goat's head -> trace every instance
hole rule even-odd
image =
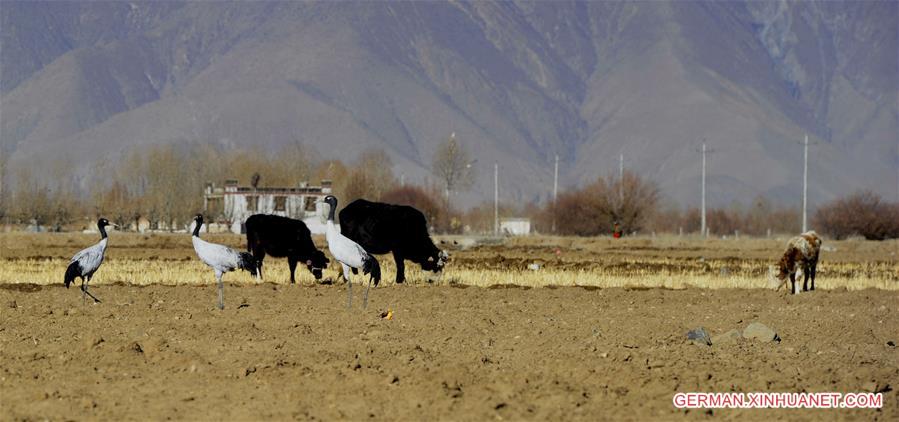
[[[782,276],[779,272],[774,265],[769,265],[767,274],[768,288],[776,291],[780,289],[785,283],[786,277]]]

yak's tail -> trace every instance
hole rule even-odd
[[[375,286],[377,286],[381,279],[381,270],[378,261],[370,253],[367,258],[364,260],[362,269],[364,274],[370,274],[370,275],[374,282]]]
[[[80,267],[79,263],[76,261],[71,263],[67,268],[64,279],[64,284],[66,288],[69,288],[69,285],[74,282],[75,278],[80,277],[81,275]]]
[[[247,252],[240,252],[238,258],[238,268],[248,271],[252,276],[256,276],[258,269],[257,262],[253,255]]]

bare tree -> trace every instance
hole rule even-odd
[[[634,173],[625,171],[622,178],[614,177],[601,177],[591,184],[581,189],[560,194],[556,206],[555,212],[564,217],[559,223],[559,233],[589,236],[611,233],[616,223],[626,233],[641,230],[647,222],[649,217],[655,210],[658,202],[659,192],[657,185],[651,181],[644,180]],[[549,204],[550,210],[553,205]]]
[[[10,211],[21,222],[27,224],[33,224],[38,227],[42,227],[46,225],[49,220],[51,206],[50,202],[49,187],[45,184],[40,182],[33,176],[29,167],[22,166],[17,169],[16,180],[16,189],[13,193],[13,198]]]
[[[444,193],[447,203],[449,203],[449,196],[454,193],[470,189],[473,184],[475,176],[473,161],[469,152],[464,146],[456,140],[454,132],[447,140],[439,145],[434,155],[432,163],[432,172],[443,184],[445,189]]]
[[[283,186],[297,186],[301,183],[305,182],[309,182],[312,175],[312,163],[315,158],[314,152],[304,144],[297,139],[280,149],[271,161],[275,175],[273,175],[273,183]]]
[[[616,221],[625,233],[640,230],[646,222],[649,215],[656,210],[659,199],[659,188],[654,182],[642,179],[639,175],[631,171],[624,171],[621,178],[608,177],[605,183],[609,188],[605,191],[606,201],[610,206],[609,211],[613,226]]]
[[[318,164],[313,173],[316,180],[329,180],[333,182],[332,187],[332,193],[339,198],[345,198],[344,192],[349,184],[350,175],[350,171],[342,161],[338,160],[327,160]],[[340,203],[340,207],[348,202],[343,201]]]
[[[98,214],[106,217],[125,230],[131,223],[136,221],[137,217],[132,214],[137,211],[128,205],[134,201],[124,183],[116,181],[107,189],[101,193],[93,195],[95,198],[94,203],[97,208]]]
[[[899,238],[899,203],[893,203],[886,201],[877,193],[867,190],[859,190],[848,196],[836,199],[819,207],[813,218],[814,227],[837,239],[843,239],[850,236],[859,235],[871,240],[881,240],[895,238]]]
[[[388,203],[400,205],[406,205],[414,207],[423,213],[430,226],[435,226],[440,219],[445,211],[425,188],[413,185],[405,185],[393,189],[384,193],[381,200]]]
[[[347,203],[353,199],[364,198],[380,202],[384,193],[392,189],[397,184],[392,168],[392,161],[389,156],[383,149],[373,148],[363,152],[357,160],[345,190]]]
[[[174,145],[165,145],[152,148],[146,156],[149,165],[147,174],[148,188],[146,195],[148,217],[151,222],[162,223],[170,230],[175,229],[175,225],[180,222],[186,222],[190,215],[197,210],[202,199],[202,181],[190,180],[186,177],[189,173],[185,170],[191,165],[183,155],[176,152]]]

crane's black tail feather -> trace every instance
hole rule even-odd
[[[247,252],[240,252],[238,260],[238,268],[248,271],[252,276],[256,276],[258,268],[257,262],[254,256]]]
[[[371,278],[374,282],[375,286],[377,286],[381,279],[381,270],[378,262],[373,256],[369,254],[363,262],[363,274],[370,274]]]
[[[67,268],[64,279],[65,288],[69,288],[69,285],[74,282],[75,278],[82,276],[81,275],[81,269],[79,264],[77,261],[71,263]]]

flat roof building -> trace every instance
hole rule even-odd
[[[322,180],[320,186],[312,186],[302,183],[297,187],[241,187],[236,180],[227,180],[222,188],[212,183],[207,183],[204,194],[204,210],[209,219],[227,224],[231,232],[240,234],[245,232],[245,222],[248,217],[255,214],[272,214],[307,221],[307,225],[313,233],[324,233],[320,218],[324,215],[324,207],[319,201],[331,193],[331,180]]]

